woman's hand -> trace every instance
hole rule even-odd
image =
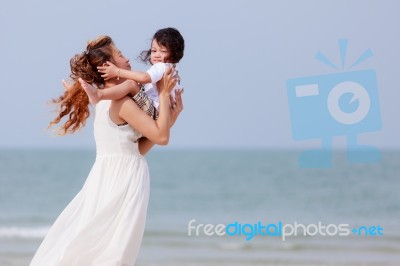
[[[177,82],[177,79],[175,75],[174,76],[175,70],[175,69],[168,66],[167,66],[164,74],[162,79],[161,80],[157,82],[158,91],[160,96],[163,94],[168,95],[170,94],[172,90],[175,86]]]
[[[176,121],[179,115],[183,109],[183,104],[181,94],[182,96],[183,90],[176,90],[175,93],[175,99],[174,101],[174,97],[170,96],[170,104],[171,102],[170,111],[170,127],[172,127]]]
[[[108,61],[107,62],[107,63],[97,67],[98,71],[98,72],[102,73],[101,77],[105,78],[104,79],[104,80],[108,80],[117,77],[118,79],[120,69],[115,65],[112,63]]]

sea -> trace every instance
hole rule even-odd
[[[400,151],[381,151],[381,161],[371,164],[352,164],[346,161],[346,151],[334,151],[332,168],[306,169],[298,165],[299,150],[224,150],[212,149],[186,150],[156,149],[145,156],[149,164],[151,179],[151,193],[145,232],[138,260],[136,266],[201,266],[224,265],[242,266],[271,265],[400,265]],[[82,187],[95,159],[95,150],[67,149],[2,149],[0,153],[0,266],[27,266],[53,222]]]

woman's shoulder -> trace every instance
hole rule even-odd
[[[130,104],[129,103],[132,99],[128,96],[124,96],[123,98],[115,100],[110,100],[111,104],[110,108],[115,108],[113,109],[120,108],[126,103]]]
[[[109,110],[109,114],[113,122],[117,124],[121,124],[125,122],[126,122],[121,116],[121,114],[126,113],[126,111],[129,107],[129,105],[134,104],[133,100],[130,97],[126,96],[122,98],[117,100],[110,100]]]

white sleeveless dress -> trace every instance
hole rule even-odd
[[[133,266],[138,255],[144,231],[150,188],[150,180],[147,163],[138,150],[137,139],[142,136],[128,125],[118,126],[111,121],[109,114],[110,101],[105,100],[98,103],[96,107],[94,126],[94,133],[97,151],[96,160],[81,190],[58,217],[44,239],[29,266]]]

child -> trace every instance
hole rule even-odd
[[[127,86],[122,83],[106,90],[97,89],[84,81],[81,82],[82,86],[88,95],[91,103],[95,104],[101,100],[105,99],[114,100],[120,99],[129,94],[138,105],[149,115],[155,119],[158,117],[158,105],[159,107],[158,92],[156,82],[161,79],[165,71],[167,64],[173,67],[180,61],[183,56],[184,50],[184,40],[179,31],[173,28],[165,28],[157,31],[152,40],[151,49],[141,53],[141,59],[145,62],[149,61],[152,67],[145,72],[124,69],[120,69],[110,62],[103,66],[98,67],[98,72],[103,73],[102,77],[106,80],[113,78],[122,78],[134,80],[141,84],[146,84],[142,88]],[[174,96],[176,89],[181,89],[179,78],[178,83],[171,93]]]

